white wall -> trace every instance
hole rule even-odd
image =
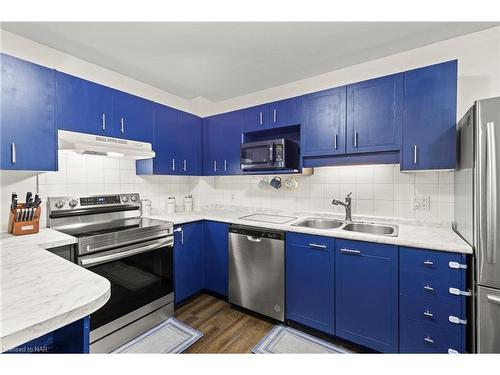
[[[331,72],[242,96],[215,103],[205,103],[201,110],[203,116],[220,113],[317,91],[416,68],[453,59],[459,59],[458,80],[458,103],[457,114],[459,118],[470,107],[474,100],[500,95],[500,26],[475,33],[469,34],[430,45]]]

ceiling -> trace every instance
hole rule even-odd
[[[59,23],[51,22],[3,22],[1,28],[98,65],[123,74],[186,99],[192,99],[200,96],[215,102],[317,75],[338,69],[498,25],[497,23],[466,22],[436,23],[342,22],[320,23],[305,22],[237,23],[198,22],[194,23],[141,22],[92,22],[88,23],[68,22]]]

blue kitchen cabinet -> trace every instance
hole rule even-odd
[[[174,279],[175,303],[180,302],[195,294],[203,289],[203,235],[204,229],[202,221],[175,226],[174,235]]]
[[[269,114],[269,105],[267,104],[252,107],[242,110],[242,129],[243,133],[256,131],[263,130],[267,129],[270,121]]]
[[[403,128],[403,140],[401,154],[401,170],[455,169],[456,165],[456,128],[457,84],[457,60],[447,62],[409,71],[404,73],[404,105]]]
[[[295,97],[274,102],[243,109],[242,130],[244,133],[269,129],[274,128],[287,126],[300,125],[302,121],[302,97]]]
[[[210,221],[204,221],[204,236],[204,288],[223,296],[228,296],[228,234],[229,224],[225,223]]]
[[[334,248],[335,240],[330,237],[317,236],[294,233],[287,233],[286,240],[285,272],[286,276],[286,318],[333,335],[335,333],[334,324],[335,317],[334,312]]]
[[[462,353],[466,352],[467,314],[467,294],[468,294],[466,277],[467,261],[466,256],[462,254],[404,247],[400,247],[400,263],[399,267],[400,287],[399,307],[400,311],[400,353]],[[457,295],[450,293],[450,288],[462,292]]]
[[[1,169],[8,170],[21,170],[44,171],[57,170],[57,138],[55,122],[55,71],[5,54],[0,54],[1,76],[1,113],[0,117],[1,151]]]
[[[111,136],[115,136],[116,131],[113,131],[113,89],[105,86],[60,72],[56,72],[56,125],[58,129],[91,134]]]
[[[240,163],[240,147],[242,134],[241,129],[242,115],[242,111],[234,111],[209,117],[204,119],[203,130],[203,140],[204,150],[203,155],[204,171],[204,175],[234,175],[241,174]]]
[[[198,176],[203,174],[202,161],[202,119],[195,115],[181,111],[177,111],[177,125],[178,131],[176,134],[181,133],[181,135],[174,140],[180,144],[180,152],[178,158],[180,164],[178,168],[181,174],[185,175]]]
[[[346,86],[307,95],[303,98],[303,123],[302,127],[303,147],[303,156],[320,156],[341,154],[345,154],[346,150],[345,140],[346,122]]]
[[[400,73],[353,84],[347,86],[347,153],[355,153],[399,151],[401,147],[401,142],[403,111],[403,73]]]
[[[28,354],[32,353],[45,354],[85,354],[89,353],[90,345],[90,317],[88,316],[32,340],[9,350],[5,353],[22,354]]]
[[[113,90],[113,111],[111,131],[114,137],[152,143],[153,141],[153,133],[154,115],[153,102],[118,90]]]
[[[335,325],[335,331],[337,336],[380,352],[389,353],[398,352],[398,292],[399,288],[398,277],[398,247],[391,245],[337,239],[335,245],[335,304],[336,308]]]

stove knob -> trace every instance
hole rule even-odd
[[[58,200],[55,204],[55,205],[57,208],[61,208],[65,205],[65,201],[61,199],[62,200]]]
[[[132,194],[131,198],[130,198],[132,202],[136,202],[137,200],[137,196],[133,195]]]
[[[71,199],[69,202],[69,204],[71,207],[75,207],[78,203],[79,202],[75,199]]]
[[[123,202],[127,202],[128,200],[128,196],[124,196],[126,195],[122,196],[122,200]]]

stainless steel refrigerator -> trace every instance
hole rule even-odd
[[[471,287],[473,291],[472,312],[473,333],[473,350],[479,353],[500,353],[500,187],[500,97],[477,101],[462,118],[458,124],[458,165],[455,174],[455,213],[454,230],[474,248],[474,252]]]

